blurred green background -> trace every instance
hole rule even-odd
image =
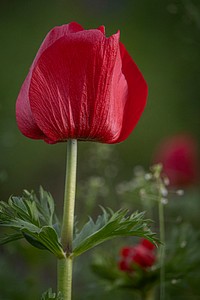
[[[6,200],[11,194],[20,195],[24,188],[38,190],[40,184],[54,195],[59,210],[62,203],[65,165],[66,144],[47,145],[42,141],[35,141],[24,137],[18,130],[15,119],[15,104],[18,93],[36,53],[45,35],[52,27],[73,21],[80,23],[85,29],[95,28],[103,24],[106,28],[107,37],[120,29],[122,41],[144,75],[149,87],[148,103],[144,113],[136,128],[129,138],[121,144],[113,145],[101,145],[90,143],[79,143],[79,158],[78,181],[80,189],[84,190],[84,181],[92,175],[105,177],[110,181],[110,189],[113,189],[113,199],[107,200],[110,206],[115,205],[115,192],[114,185],[120,181],[127,180],[132,176],[134,166],[139,165],[147,167],[151,164],[154,151],[156,147],[165,137],[184,132],[190,133],[200,142],[199,128],[200,124],[200,28],[200,2],[196,0],[150,0],[76,0],[72,1],[56,0],[17,0],[1,0],[0,5],[0,112],[0,196],[1,200]],[[80,200],[76,205],[79,213],[85,203],[80,194]],[[105,195],[100,195],[98,203],[102,205],[101,200],[106,204]],[[110,164],[108,167],[104,154],[108,152]],[[9,248],[6,252],[17,253],[16,249]],[[32,269],[30,261],[27,257],[28,265]],[[120,207],[119,199],[116,206]],[[34,256],[37,250],[33,250]],[[7,299],[19,299],[15,297]]]

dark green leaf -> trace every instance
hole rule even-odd
[[[24,228],[22,231],[27,241],[37,248],[41,249],[45,249],[48,250],[53,253],[59,258],[64,258],[65,256],[65,254],[59,241],[58,242],[58,237],[56,232],[53,227],[48,226],[44,226],[38,231],[40,232],[31,232],[31,231]]]
[[[114,213],[111,209],[107,209],[102,208],[103,214],[98,217],[96,223],[90,218],[81,231],[77,233],[73,242],[73,255],[77,256],[101,243],[116,237],[137,236],[146,238],[155,243],[156,240],[155,235],[151,231],[149,227],[150,221],[144,219],[144,213],[140,213],[136,212],[128,216],[128,210],[124,209],[118,211]]]
[[[43,250],[47,250],[49,249],[45,247],[42,243],[38,241],[38,239],[33,237],[32,235],[25,232],[23,232],[23,235],[26,240],[33,246],[39,249]]]
[[[17,240],[23,238],[23,237],[22,233],[13,233],[11,234],[6,234],[0,237],[0,245],[1,245]]]
[[[39,239],[43,245],[45,245],[49,250],[50,251],[55,254],[58,258],[62,258],[65,257],[65,254],[62,248],[62,246],[58,240],[58,237],[56,232],[53,227],[47,226],[43,226],[40,232],[39,233]]]
[[[59,234],[60,230],[58,224],[54,223],[58,220],[57,219],[54,212],[54,203],[53,199],[50,194],[46,192],[40,187],[40,196],[39,200],[33,192],[24,191],[23,197],[11,197],[8,201],[8,203],[1,201],[0,204],[0,226],[7,227],[18,231],[18,235],[14,234],[9,234],[6,238],[3,239],[3,243],[11,241],[20,237],[24,237],[29,243],[37,248],[42,249],[46,249],[54,253],[57,257],[61,258],[65,257],[62,247],[59,241]]]
[[[41,300],[48,300],[52,299],[57,300],[63,300],[63,297],[62,297],[60,292],[57,294],[53,292],[52,291],[51,287],[49,290],[44,293],[43,294],[41,298]]]
[[[160,273],[159,274],[159,270],[156,265],[152,268],[148,268],[145,270],[136,264],[134,266],[134,275],[128,272],[124,272],[119,269],[118,264],[118,260],[116,256],[109,255],[108,253],[101,253],[98,255],[96,255],[94,260],[91,266],[93,272],[102,280],[104,285],[102,288],[107,289],[107,288],[112,289],[130,289],[133,291],[147,291],[153,287],[158,282]]]

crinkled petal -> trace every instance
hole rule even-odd
[[[98,31],[99,29],[105,36],[105,27],[106,26],[102,25],[98,27]]]
[[[57,40],[63,36],[83,30],[83,29],[79,24],[75,23],[71,23],[69,24],[56,27],[49,32],[43,42],[39,49],[31,67],[27,76],[22,86],[16,102],[16,117],[18,126],[21,132],[25,135],[31,138],[36,139],[40,139],[45,138],[45,135],[37,125],[31,111],[29,100],[29,90],[32,73],[33,69],[37,63],[38,60],[43,52],[49,47]]]
[[[69,138],[73,138],[111,143],[118,138],[121,131],[124,107],[126,102],[127,88],[127,83],[124,76],[121,71],[121,58],[119,50],[119,33],[107,38],[102,34],[101,30],[87,30],[63,37],[58,40],[43,52],[33,70],[29,94],[31,109],[35,120],[40,129],[51,142],[65,141]]]
[[[122,129],[119,138],[114,142],[121,142],[127,138],[133,130],[137,123],[145,107],[146,103],[148,90],[147,85],[139,69],[130,56],[122,43],[120,43],[120,47],[122,63],[122,72],[124,75],[128,85],[128,94],[126,104],[124,109]]]

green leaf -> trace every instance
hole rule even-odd
[[[55,229],[49,226],[43,226],[39,234],[38,238],[39,240],[42,244],[59,258],[61,258],[65,257],[65,254],[62,248],[62,246],[58,239],[57,233],[56,233]]]
[[[144,220],[144,212],[140,213],[136,212],[128,216],[128,209],[122,209],[114,213],[110,208],[106,209],[102,208],[103,214],[98,217],[96,223],[90,218],[88,222],[84,226],[80,232],[77,232],[75,238],[73,242],[73,256],[77,256],[94,247],[108,240],[112,239],[116,237],[135,236],[143,237],[148,239],[154,243],[158,240],[155,238],[155,234],[151,232],[150,227],[149,229],[150,220]]]
[[[53,253],[59,258],[64,258],[65,256],[65,254],[59,241],[58,238],[56,231],[52,227],[48,226],[43,226],[40,230],[39,232],[31,232],[31,231],[24,228],[22,231],[24,235],[24,236],[28,242],[37,248],[41,249],[45,249],[48,250]]]
[[[51,287],[50,289],[43,293],[42,298],[41,296],[41,300],[48,300],[52,299],[57,300],[64,300],[63,297],[62,297],[60,292],[59,291],[58,295],[52,291]]]
[[[32,237],[34,236],[30,234],[25,232],[24,230],[23,232],[23,237],[33,246],[39,249],[44,250],[48,250],[48,248],[43,245],[40,241],[37,240],[39,239]]]
[[[42,187],[40,187],[40,204],[39,209],[45,219],[45,223],[51,225],[53,225],[54,220],[56,217],[54,213],[55,207],[54,203],[54,199],[52,198],[51,194],[45,191],[44,191]],[[57,222],[57,219],[56,220]]]
[[[29,243],[37,248],[41,249],[45,249],[50,251],[55,254],[59,258],[66,257],[59,240],[59,226],[54,222],[58,222],[54,212],[54,201],[51,195],[46,192],[40,187],[40,195],[39,200],[33,192],[24,191],[23,197],[11,197],[8,201],[8,203],[1,201],[0,204],[0,226],[9,228],[18,231],[17,235],[12,233],[7,235],[7,237],[0,237],[0,243],[5,243],[11,241],[15,239],[24,237]]]
[[[145,269],[145,270],[136,264],[134,266],[134,275],[128,272],[124,272],[119,269],[118,264],[118,258],[114,255],[102,252],[97,255],[95,255],[94,260],[91,265],[91,268],[95,275],[99,277],[103,283],[102,289],[130,289],[133,291],[143,291],[151,289],[159,280],[160,272],[159,268],[155,264],[154,267]]]
[[[101,253],[94,256],[94,260],[90,265],[93,272],[99,277],[110,281],[114,281],[119,279],[124,273],[118,268],[117,259],[113,256],[107,253]]]
[[[23,238],[23,234],[21,233],[11,233],[13,234],[9,233],[11,234],[6,234],[0,237],[0,245],[6,244],[13,241]]]
[[[32,202],[32,203],[36,203],[37,211],[39,212],[39,216],[41,224],[44,225],[54,225],[52,224],[58,221],[56,216],[54,212],[55,209],[54,200],[51,195],[51,194],[47,192],[41,187],[40,186],[39,195],[39,200],[36,196],[35,193],[31,192],[28,192],[26,189],[24,192],[25,197],[33,201]]]

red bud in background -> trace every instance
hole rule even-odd
[[[197,145],[195,140],[191,136],[187,135],[179,135],[171,138],[166,139],[163,143],[161,143],[156,152],[154,160],[157,163],[161,163],[163,166],[163,173],[166,174],[169,179],[171,186],[179,187],[183,187],[191,185],[196,183],[198,178],[198,160]]]
[[[121,249],[120,256],[119,266],[120,270],[125,271],[134,271],[134,264],[136,264],[142,268],[145,269],[152,266],[155,262],[156,258],[154,251],[155,247],[150,241],[143,239],[139,244],[135,246],[125,247]]]

